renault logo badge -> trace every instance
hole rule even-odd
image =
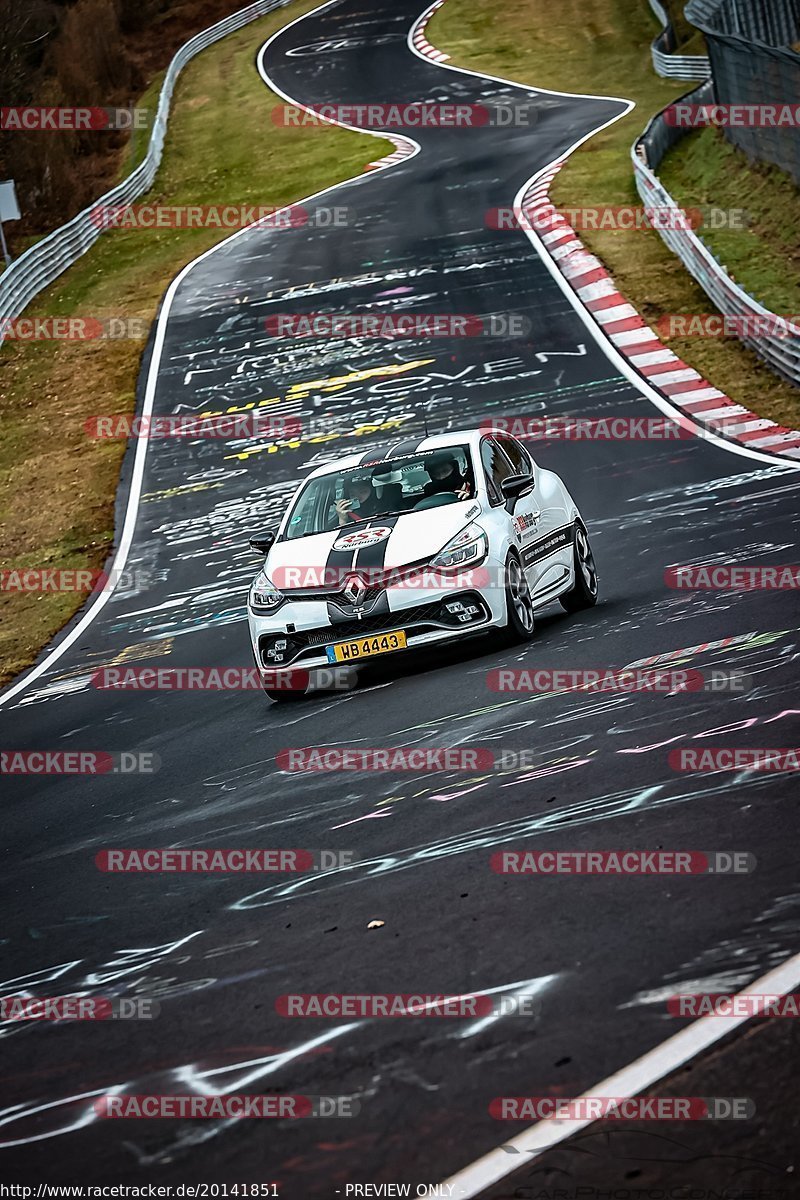
[[[344,597],[353,605],[357,606],[361,604],[367,591],[367,587],[362,578],[357,575],[352,575],[347,580],[343,590]]]

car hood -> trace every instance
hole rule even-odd
[[[353,568],[390,569],[427,560],[439,553],[450,539],[480,514],[481,509],[477,501],[473,499],[397,516],[372,518],[328,532],[276,543],[270,550],[266,564],[266,572],[273,580],[278,573],[283,581],[276,580],[277,586],[314,587],[313,571],[329,567],[346,570]],[[286,568],[298,568],[300,575],[285,576]]]

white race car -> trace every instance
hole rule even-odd
[[[249,592],[249,627],[256,664],[270,672],[269,682],[280,684],[285,674],[307,679],[306,672],[479,635],[491,630],[503,631],[508,642],[525,642],[533,636],[535,609],[558,598],[568,612],[590,607],[598,600],[597,576],[586,528],[577,506],[559,476],[536,465],[523,445],[505,433],[490,436],[474,430],[403,441],[333,461],[313,471],[296,493],[278,528],[250,539],[250,546],[267,557]],[[264,686],[273,699],[296,699],[306,687]]]

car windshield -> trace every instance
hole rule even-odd
[[[418,511],[471,498],[476,495],[469,446],[457,445],[420,454],[365,463],[312,478],[300,492],[291,510],[280,540],[291,540],[345,527],[356,528],[363,522],[382,517]]]

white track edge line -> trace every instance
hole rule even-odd
[[[536,92],[579,98],[614,101],[627,105],[626,109],[579,139],[545,166],[534,172],[520,188],[513,202],[515,215],[535,250],[597,344],[623,376],[647,399],[666,415],[693,432],[700,438],[732,453],[773,466],[783,466],[788,472],[800,469],[785,458],[752,450],[742,444],[719,437],[700,424],[648,385],[608,339],[554,263],[546,248],[524,218],[521,201],[536,181],[549,173],[556,174],[555,167],[564,161],[587,140],[628,114],[635,106],[635,102],[624,98],[583,93],[560,92],[446,63],[434,63],[440,69],[458,72]],[[409,50],[427,62],[433,61],[414,46],[411,37],[417,27],[425,24],[441,4],[437,2],[429,6],[412,26],[408,41]]]
[[[661,1079],[742,1025],[749,1017],[727,1018],[710,1015],[700,1019],[595,1086],[583,1096],[632,1096]],[[495,1149],[443,1181],[460,1200],[469,1200],[522,1167],[515,1150],[529,1162],[594,1122],[589,1121],[537,1122],[504,1144],[513,1148],[510,1153],[502,1148]],[[538,246],[531,231],[525,230],[532,245],[607,356],[638,389],[662,411],[676,419],[676,412],[685,420],[685,414],[672,408],[660,395],[645,385],[605,336],[550,258],[543,244]],[[766,991],[784,996],[800,983],[800,957],[799,953],[737,994],[744,995]],[[566,158],[586,140],[623,116],[634,106],[632,102],[622,101],[629,104],[628,109],[580,139],[563,154],[532,175],[520,189],[514,201],[515,215],[522,216],[521,201],[534,181]],[[773,457],[758,454],[701,430],[703,437],[728,450],[773,465],[791,465]],[[514,82],[449,64],[437,63],[440,67],[507,83]],[[412,32],[440,7],[438,3],[428,7],[412,28]],[[686,424],[697,431],[697,424],[687,419]],[[409,45],[414,53],[419,53],[414,47],[409,34]],[[579,95],[572,93],[549,93],[565,95]]]
[[[700,1018],[593,1087],[579,1097],[631,1097],[641,1093],[753,1018],[749,1016],[724,1017],[711,1014]],[[595,1122],[590,1120],[546,1120],[534,1124],[443,1181],[453,1188],[449,1195],[464,1200],[479,1196],[484,1190],[533,1161],[547,1151]],[[736,994],[742,996],[765,993],[780,996],[788,995],[800,982],[800,954],[796,954]]]
[[[731,452],[791,471],[800,469],[784,459],[754,451],[711,434],[644,384],[642,379],[608,341],[549,257],[545,248],[537,244],[531,231],[526,229],[531,244],[602,350],[626,378],[659,409],[713,443]],[[531,176],[521,188],[514,202],[515,213],[519,213],[519,201],[533,182],[571,154],[585,141],[630,112],[636,103],[623,98],[557,91],[525,84],[436,61],[438,67],[552,95],[617,101],[628,106],[626,110],[581,138],[567,150]],[[62,657],[103,609],[115,590],[115,586],[104,590],[80,620],[43,661],[31,668],[23,677],[0,694],[0,708],[24,690]],[[154,366],[159,363],[165,337],[164,329],[175,292],[181,281],[198,263],[253,227],[249,226],[235,232],[187,264],[170,284],[156,319],[156,333],[141,416],[149,416],[152,412],[154,397]],[[137,444],[129,494],[120,542],[108,571],[119,579],[129,555],[137,518],[148,440],[142,438]],[[323,4],[283,25],[262,46],[257,60],[261,74],[263,53],[269,44],[288,28],[339,2],[327,0]],[[280,212],[371,175],[387,167],[377,167],[285,205]],[[426,8],[410,29],[406,43],[413,54],[429,63],[433,61],[414,46],[411,36],[440,5],[435,4]],[[384,133],[349,126],[323,118],[332,124],[338,124],[353,131],[390,140]],[[269,77],[262,74],[269,87],[294,104],[294,100],[268,81]],[[422,147],[411,138],[404,139],[416,148],[415,155]]]
[[[0,693],[0,708],[18,695],[55,664],[74,644],[100,613],[114,593],[130,553],[138,514],[149,439],[143,438],[137,442],[126,509],[119,544],[106,570],[113,580],[113,585],[103,590],[73,628],[43,660],[31,668],[17,681]],[[257,222],[231,234],[188,263],[170,283],[154,322],[156,329],[141,415],[149,418],[153,409],[158,371],[166,335],[166,326],[176,291],[184,278],[195,266],[237,238],[252,231]],[[277,210],[275,215],[361,180],[376,176],[380,171],[397,166],[397,162],[386,165],[379,164],[356,175],[289,203]],[[259,73],[266,84],[285,99],[297,103],[272,84],[262,71],[262,55],[269,45],[288,28],[334,4],[340,0],[327,0],[323,4],[280,27],[260,48],[257,60]],[[390,137],[384,133],[342,125],[354,131],[390,141]],[[404,161],[418,153],[421,147],[411,138],[403,138],[416,149]]]

